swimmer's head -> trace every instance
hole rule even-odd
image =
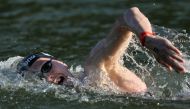
[[[27,73],[33,73],[38,75],[41,79],[43,78],[47,80],[48,82],[56,84],[62,84],[66,83],[67,79],[70,77],[72,77],[72,74],[69,72],[68,67],[66,64],[61,61],[58,60],[52,56],[46,53],[35,53],[37,54],[32,54],[27,56],[21,61],[20,62],[17,67],[18,68],[18,72],[23,76]]]

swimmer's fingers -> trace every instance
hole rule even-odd
[[[184,62],[181,56],[181,52],[175,47],[174,47],[170,41],[166,39],[165,40],[165,49],[162,50],[165,52],[161,53],[160,57],[161,55],[162,60],[170,66],[175,70],[178,72],[183,73],[185,72],[185,69],[182,65],[183,61]]]
[[[183,73],[185,72],[185,69],[182,65],[182,64],[184,61],[181,56],[181,52],[175,47],[170,43],[168,41],[168,45],[166,51],[165,49],[166,55],[165,56],[167,57],[165,57],[167,64],[168,64],[174,69],[178,72]]]
[[[166,62],[168,62],[166,63],[172,67],[172,68],[178,72],[183,73],[185,72],[185,68],[180,64],[181,63],[175,60],[175,59],[170,56],[168,56],[165,61]]]
[[[182,65],[183,59],[181,58],[181,54],[179,50],[175,47],[174,47],[170,41],[164,38],[159,37],[149,38],[147,36],[147,40],[146,47],[151,50],[158,62],[159,62],[167,68],[171,69],[172,68],[178,72],[182,73],[186,72],[184,71],[185,69]]]
[[[170,56],[180,62],[184,62],[184,60],[182,59],[183,58],[177,55],[174,54],[170,55]]]
[[[163,61],[158,61],[159,63],[165,67],[170,71],[172,71],[172,67]]]
[[[163,45],[165,45],[165,48],[172,51],[173,52],[181,56],[182,54],[178,48],[177,48],[173,45],[172,44],[168,39],[162,39],[163,41]]]
[[[176,47],[169,43],[167,47],[169,49],[173,51],[179,55],[181,56],[182,54],[179,49],[176,48]]]
[[[174,59],[178,61],[183,63],[184,61],[181,56],[170,50],[166,50],[166,53]]]
[[[171,51],[166,49],[164,50],[163,51],[159,53],[158,57],[160,57],[156,60],[163,65],[171,71],[173,69],[178,72],[183,73],[185,72],[185,68],[183,67],[181,63],[184,61],[180,58],[182,57],[180,57]]]

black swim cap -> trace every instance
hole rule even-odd
[[[17,66],[17,69],[19,73],[22,73],[22,71],[26,71],[37,59],[42,58],[55,58],[53,56],[47,53],[41,52],[42,53],[37,53],[31,54],[27,56],[23,59],[21,60]]]

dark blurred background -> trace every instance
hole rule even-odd
[[[190,26],[189,20],[190,0],[123,0],[58,0],[0,0],[0,39],[1,43],[0,50],[0,55],[1,59],[5,59],[11,56],[21,55],[24,56],[30,53],[42,51],[48,52],[56,56],[69,62],[81,62],[88,54],[90,50],[98,40],[102,39],[109,31],[116,18],[121,15],[124,10],[131,7],[135,6],[139,7],[142,12],[148,17],[152,24],[166,27],[174,29],[186,30],[189,34]]]

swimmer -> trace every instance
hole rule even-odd
[[[181,73],[185,73],[185,69],[182,65],[183,61],[180,51],[168,40],[164,38],[155,35],[153,31],[150,23],[147,17],[142,13],[140,11],[136,6],[127,10],[117,19],[112,28],[110,32],[105,38],[98,42],[94,48],[91,51],[89,55],[86,60],[84,67],[84,76],[90,75],[94,72],[99,71],[106,73],[110,79],[118,87],[120,91],[130,93],[142,93],[147,91],[147,87],[145,83],[134,73],[119,63],[119,61],[124,54],[128,46],[130,41],[134,35],[132,34],[136,34],[142,45],[148,49],[154,56],[158,62],[170,70],[174,70]],[[39,77],[48,81],[46,82],[57,84],[65,84],[68,78],[73,76],[69,70],[67,64],[46,53],[38,53],[36,54],[32,54],[22,59],[19,63],[17,67],[20,74],[25,75],[23,71],[34,72],[39,72]]]

